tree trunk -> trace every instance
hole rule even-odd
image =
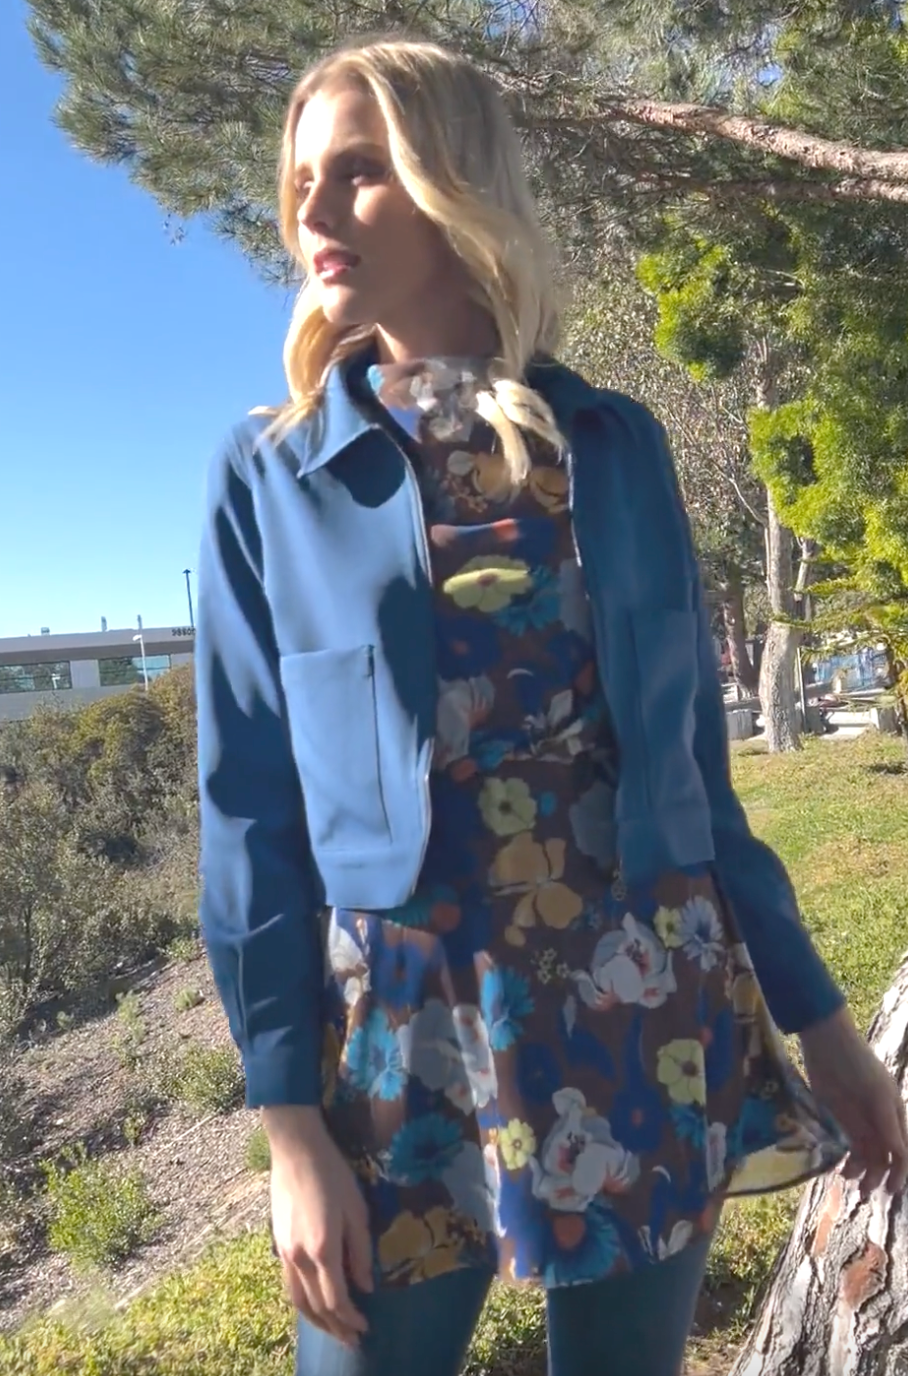
[[[728,646],[731,671],[736,682],[747,692],[755,695],[758,691],[759,677],[749,654],[746,641],[746,623],[744,607],[744,586],[740,569],[732,564],[728,569],[726,578],[720,589],[722,615]]]
[[[833,1173],[813,1183],[804,1194],[790,1240],[777,1261],[753,1328],[730,1376],[905,1376],[908,1371],[908,1192],[894,1201],[879,1191],[863,1205],[857,1188]],[[906,957],[871,1029],[870,1040],[877,1054],[898,1080],[904,1098],[908,1092],[908,961]]]
[[[768,628],[761,661],[759,691],[764,720],[767,745],[771,753],[800,749],[800,727],[795,689],[795,666],[800,637],[798,629],[787,622],[774,619]],[[780,523],[771,494],[768,493],[767,564],[767,584],[772,612],[787,617],[794,616],[792,533]]]
[[[796,616],[794,588],[793,534],[781,523],[771,491],[767,490],[766,567],[767,590],[773,618],[768,629],[761,659],[759,689],[767,746],[771,754],[800,749],[800,722],[795,693],[795,669],[801,631],[789,622]],[[756,395],[757,406],[772,410],[777,403],[776,366],[769,343],[762,344],[763,362]]]

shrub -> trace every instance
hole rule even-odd
[[[12,1046],[2,1042],[0,1046],[0,1167],[15,1159],[27,1146],[31,1138],[31,1126],[25,1109],[25,1081],[18,1068]]]
[[[137,1066],[142,1046],[147,1036],[147,1027],[141,1015],[141,1006],[137,994],[133,991],[117,995],[119,1025],[115,1035],[115,1043],[118,1057],[125,1068],[133,1069]]]
[[[88,1160],[84,1145],[69,1155],[67,1171],[54,1162],[43,1162],[51,1214],[49,1240],[52,1250],[65,1254],[79,1271],[96,1266],[110,1266],[131,1256],[140,1245],[151,1240],[159,1225],[159,1216],[149,1196],[144,1178],[138,1169],[119,1174],[109,1162]]]
[[[245,1162],[248,1169],[256,1173],[265,1173],[271,1169],[271,1157],[269,1140],[263,1127],[259,1126],[253,1130],[246,1145]]]
[[[180,1053],[168,1052],[158,1057],[150,1072],[152,1086],[166,1099],[183,1103],[193,1111],[201,1114],[224,1113],[241,1105],[244,1091],[244,1076],[236,1054],[231,1048],[206,1048],[198,1044],[190,1044]]]
[[[196,988],[189,986],[178,991],[174,999],[174,1007],[177,1012],[183,1012],[188,1011],[200,1005],[204,1000],[204,996],[201,991]]]

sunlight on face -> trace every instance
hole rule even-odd
[[[386,335],[401,337],[411,331],[413,320],[450,292],[456,264],[435,226],[419,212],[393,173],[384,119],[372,98],[356,86],[345,85],[320,91],[305,104],[297,126],[295,142],[295,183],[298,199],[298,229],[300,248],[307,268],[320,287],[323,312],[332,323],[344,327],[375,325]]]

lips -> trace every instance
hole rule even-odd
[[[359,256],[349,251],[338,248],[326,248],[315,254],[313,261],[313,270],[322,282],[330,282],[338,279],[357,266],[360,261]]]

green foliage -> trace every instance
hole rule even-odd
[[[264,1173],[269,1171],[271,1167],[271,1156],[269,1139],[263,1127],[258,1126],[252,1132],[247,1143],[245,1155],[245,1163],[248,1169],[256,1173]]]
[[[167,958],[175,962],[189,963],[199,958],[202,953],[202,947],[197,933],[189,933],[185,932],[176,936],[168,945],[166,950]]]
[[[822,196],[833,177],[733,140],[685,131],[672,122],[622,117],[623,97],[729,104],[748,113],[782,103],[767,74],[784,67],[835,93],[839,112],[888,104],[901,116],[906,102],[891,57],[889,6],[862,7],[842,0],[823,5],[683,4],[676,0],[552,0],[544,6],[502,5],[496,0],[450,0],[429,7],[418,0],[347,0],[328,7],[319,0],[193,0],[136,0],[110,6],[79,0],[29,0],[32,32],[40,58],[63,82],[57,120],[74,144],[92,157],[125,170],[135,183],[156,197],[178,237],[195,217],[203,217],[271,277],[286,281],[288,265],[279,246],[274,213],[274,180],[283,110],[297,75],[335,45],[358,34],[390,31],[435,39],[469,55],[503,81],[527,148],[538,189],[563,247],[592,261],[617,229],[645,237],[667,205],[703,208],[741,239],[768,203]],[[868,71],[849,57],[858,37]],[[817,122],[801,101],[808,128]]]
[[[155,1235],[159,1219],[139,1170],[121,1174],[109,1162],[89,1161],[83,1145],[69,1154],[66,1170],[51,1160],[44,1163],[51,1216],[49,1238],[52,1249],[66,1255],[79,1270],[112,1265],[127,1258]]]
[[[39,710],[31,718],[0,727],[0,763],[16,778],[16,786],[0,789],[0,1032],[14,1029],[43,998],[91,993],[123,964],[139,962],[167,946],[175,936],[197,930],[197,808],[194,736],[195,722],[191,672],[179,668],[156,681],[149,692],[128,693],[71,711]]]
[[[670,237],[664,250],[644,256],[638,264],[638,279],[658,300],[659,317],[655,332],[655,343],[667,358],[686,366],[697,381],[726,380],[742,362],[746,354],[745,306],[744,285],[740,280],[732,254],[726,247],[682,231]]]
[[[188,1011],[200,1005],[204,1000],[204,996],[199,989],[189,986],[178,991],[174,999],[174,1007],[177,1012],[183,1012]]]
[[[197,1114],[225,1113],[241,1105],[244,1091],[244,1076],[237,1057],[232,1048],[207,1048],[191,1042],[179,1052],[167,1052],[160,1056],[149,1072],[151,1086],[167,1100],[182,1102]]]
[[[27,1146],[32,1135],[32,1126],[28,1117],[24,1078],[16,1062],[12,1044],[0,1039],[0,1183],[4,1182],[3,1167],[16,1158]],[[2,1217],[2,1201],[0,1201],[0,1217]]]
[[[129,1069],[135,1069],[138,1063],[142,1046],[147,1036],[147,1027],[142,1017],[140,1000],[134,990],[117,996],[119,1026],[117,1032],[116,1040],[117,1052],[122,1064]]]

